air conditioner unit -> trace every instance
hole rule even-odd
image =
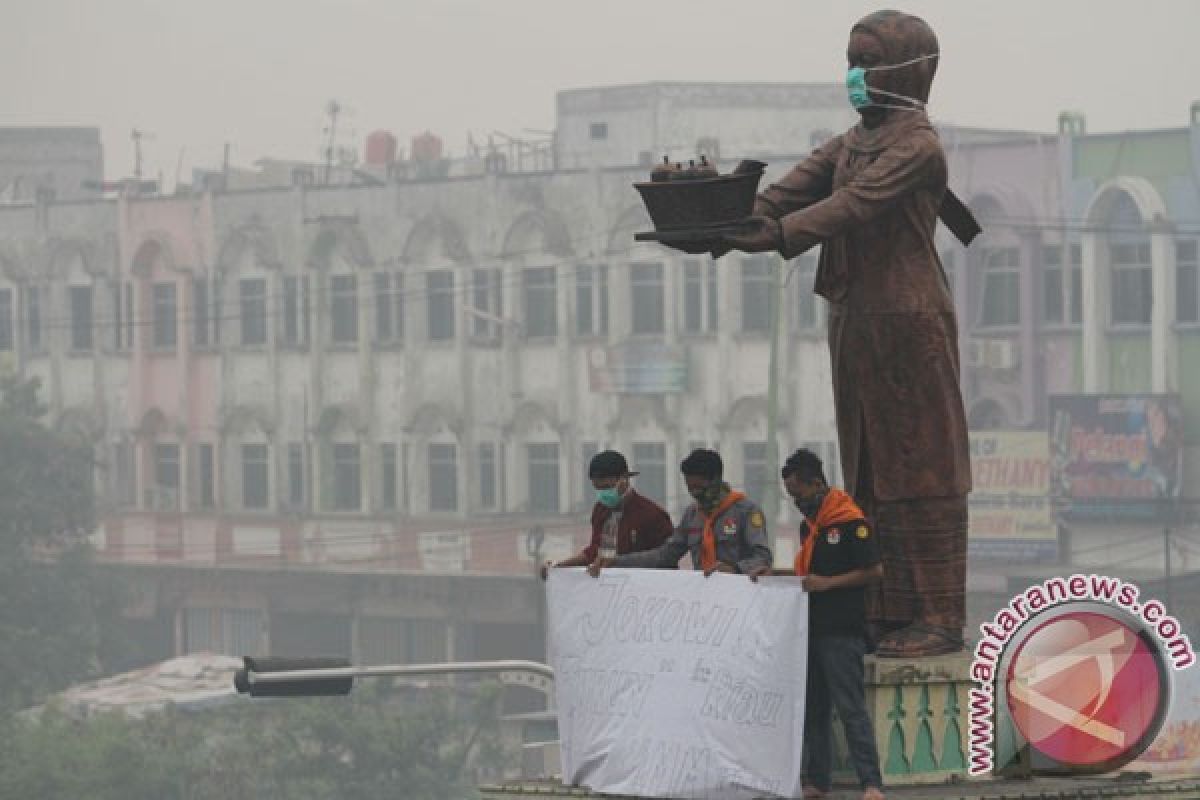
[[[964,359],[967,366],[977,368],[1000,370],[1016,368],[1018,361],[1018,350],[1016,342],[1006,339],[969,339],[964,350]]]

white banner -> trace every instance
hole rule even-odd
[[[754,583],[744,576],[717,573],[708,578],[695,571],[609,569],[595,579],[581,568],[550,570],[547,586],[549,660],[555,671],[563,782],[603,793],[674,798],[752,798],[767,794],[799,798],[808,629],[808,598],[795,579],[772,579]]]

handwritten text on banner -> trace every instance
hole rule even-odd
[[[791,578],[752,582],[743,576],[718,573],[708,578],[695,571],[607,570],[594,579],[578,568],[551,570],[548,582],[548,641],[550,661],[555,668],[563,781],[604,793],[679,798],[750,798],[765,794],[799,797],[808,621],[808,597]]]

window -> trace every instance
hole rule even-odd
[[[241,337],[241,344],[245,346],[254,346],[266,344],[266,294],[267,288],[265,279],[264,278],[242,279],[239,283]]]
[[[743,489],[748,499],[760,505],[764,504],[769,482],[772,478],[768,469],[767,441],[747,441],[742,444],[743,468]]]
[[[766,332],[770,331],[771,273],[771,256],[767,254],[758,254],[743,258],[741,262],[741,288],[742,332]]]
[[[283,278],[283,345],[290,347],[306,347],[310,337],[310,312],[309,277],[288,275]]]
[[[268,450],[266,444],[243,444],[241,448],[242,468],[242,505],[244,509],[258,510],[267,508],[269,494],[268,471]]]
[[[1068,246],[1068,254],[1070,258],[1070,268],[1065,272],[1062,265],[1063,245],[1056,244],[1043,247],[1043,319],[1047,324],[1081,324],[1082,300],[1081,244],[1072,244]]]
[[[478,447],[479,485],[479,504],[481,509],[491,510],[497,508],[497,474],[496,449],[494,443],[480,443]]]
[[[633,334],[662,334],[664,330],[664,297],[663,266],[659,263],[632,263],[631,268],[631,298],[632,330]]]
[[[33,286],[26,286],[24,292],[25,296],[26,328],[26,342],[30,351],[35,352],[41,351],[44,345],[43,338],[43,287]]]
[[[220,283],[202,277],[193,279],[192,311],[193,344],[202,348],[219,344],[220,320]]]
[[[559,447],[557,443],[528,445],[529,510],[533,513],[557,514],[559,510]]]
[[[14,330],[13,291],[8,288],[0,288],[0,351],[14,351]]]
[[[1019,250],[1015,247],[1005,247],[986,250],[982,253],[984,279],[980,323],[981,327],[1004,327],[1020,325],[1019,282]]]
[[[155,283],[152,288],[153,308],[152,346],[157,349],[174,349],[176,345],[176,286],[174,282],[168,283]]]
[[[430,444],[428,448],[429,478],[429,511],[457,511],[457,479],[456,444]]]
[[[149,507],[155,510],[175,510],[178,505],[178,493],[180,478],[179,445],[172,443],[167,444],[155,444],[154,449],[155,473],[155,491],[150,498]]]
[[[196,502],[198,507],[202,509],[212,509],[215,505],[214,445],[207,443],[200,443],[195,446],[195,455],[196,461],[195,472]]]
[[[381,483],[380,508],[384,511],[395,511],[397,507],[397,449],[394,443],[380,443]]]
[[[528,337],[554,337],[557,332],[556,271],[554,267],[524,269],[522,275],[525,322],[525,332]]]
[[[69,291],[69,297],[71,317],[71,350],[79,352],[91,351],[93,344],[93,315],[92,286],[70,286]]]
[[[119,283],[112,285],[114,349],[120,351],[132,348],[134,325],[134,317],[133,286],[131,281],[123,284]]]
[[[600,448],[598,443],[594,441],[585,441],[581,443],[581,459],[583,479],[580,484],[582,490],[580,497],[581,502],[586,506],[591,505],[593,497],[593,489],[588,472],[592,458],[599,452]]]
[[[582,265],[577,268],[576,277],[576,333],[581,336],[602,336],[608,333],[608,270],[606,265]]]
[[[380,344],[395,344],[402,343],[404,338],[405,316],[403,274],[398,272],[375,272],[374,277],[376,342]]]
[[[331,316],[331,341],[335,344],[346,344],[358,342],[358,316],[356,275],[332,275],[330,280],[331,292],[330,312]]]
[[[792,272],[789,280],[795,297],[793,305],[795,313],[793,320],[794,333],[811,333],[821,330],[821,320],[818,310],[818,301],[814,291],[817,260],[814,256],[807,255],[793,261]]]
[[[1110,243],[1111,267],[1111,284],[1110,288],[1111,306],[1111,324],[1119,326],[1149,326],[1151,319],[1152,297],[1152,278],[1149,241]]]
[[[426,284],[428,324],[428,336],[431,341],[443,341],[452,340],[455,335],[454,296],[454,275],[449,269],[426,272]]]
[[[630,468],[640,473],[636,480],[639,492],[665,506],[668,499],[666,461],[666,447],[664,443],[651,442],[633,443],[633,464]]]
[[[1176,242],[1176,322],[1181,323],[1200,323],[1200,267],[1198,263],[1196,239]]]
[[[471,304],[473,311],[470,324],[471,334],[474,339],[482,341],[499,341],[501,333],[501,319],[503,314],[502,297],[502,270],[495,268],[477,268],[472,271],[472,291]]]
[[[595,122],[590,124],[589,129],[590,138],[593,140],[606,140],[608,136],[608,126],[606,122]]]
[[[334,491],[333,504],[333,511],[358,511],[361,507],[361,484],[360,449],[358,443],[336,443],[332,445],[333,453],[333,487]]]
[[[710,333],[717,330],[717,262],[710,259],[687,259],[684,264],[684,292],[683,303],[684,309],[683,330],[688,333]]]
[[[305,508],[305,468],[304,443],[293,442],[288,444],[287,466],[288,484],[287,505],[290,509],[299,510]]]

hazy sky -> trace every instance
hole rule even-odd
[[[83,124],[102,128],[107,173],[112,178],[132,171],[131,128],[138,127],[156,136],[144,145],[150,173],[162,170],[169,186],[181,157],[185,181],[192,165],[216,166],[228,140],[234,164],[248,165],[261,156],[317,159],[326,102],[335,97],[349,109],[345,144],[360,144],[365,133],[381,127],[395,132],[405,148],[411,135],[427,129],[442,135],[450,152],[462,154],[468,130],[482,136],[495,129],[514,135],[552,128],[556,89],[660,80],[735,81],[842,81],[845,45],[850,25],[880,2],[791,0],[490,0],[25,0],[6,0],[0,35],[0,124]],[[897,7],[923,16],[939,35],[943,56],[929,109],[935,118],[963,124],[1053,130],[1059,110],[1085,111],[1090,131],[1182,126],[1191,102],[1200,98],[1200,3],[1195,0],[912,0]]]

